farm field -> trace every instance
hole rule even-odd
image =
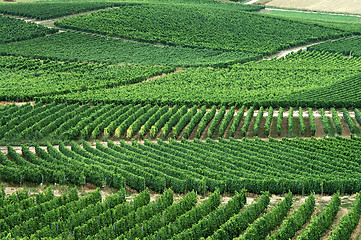
[[[261,11],[260,14],[271,15],[269,16],[280,17],[299,21],[303,21],[307,23],[312,23],[317,24],[322,26],[331,27],[351,32],[358,35],[361,30],[361,18],[359,17],[349,16],[341,14],[338,15],[334,14],[329,14],[320,12],[310,11],[279,9],[268,8]]]
[[[99,35],[94,35],[77,32],[69,32],[71,31],[48,36],[36,38],[31,41],[24,41],[6,44],[0,46],[0,55],[24,56],[43,59],[51,59],[59,61],[85,61],[109,63],[115,64],[120,63],[150,65],[157,65],[180,66],[186,67],[193,66],[224,66],[236,63],[248,62],[248,61],[259,58],[259,54],[207,49],[201,49],[149,44],[123,40]]]
[[[352,56],[361,56],[360,48],[359,47],[361,42],[361,38],[359,37],[351,37],[353,38],[344,39],[340,39],[336,41],[330,41],[324,42],[324,43],[309,47],[310,50],[323,51],[325,51],[335,53],[341,53],[345,55]]]
[[[227,68],[191,68],[148,82],[144,82],[119,88],[92,90],[76,93],[54,96],[54,100],[71,102],[78,101],[103,101],[109,103],[141,103],[174,104],[191,106],[201,104],[210,107],[214,105],[236,106],[245,105],[251,105],[281,107],[295,106],[310,107],[359,107],[360,102],[358,97],[360,93],[358,81],[360,72],[361,62],[359,58],[348,58],[341,55],[308,51],[301,51],[288,55],[284,58],[269,60],[250,62],[240,65],[233,65]]]
[[[71,235],[73,239],[93,238],[104,239],[110,238],[127,239],[141,238],[148,239],[179,239],[183,237],[215,239],[239,237],[243,239],[252,234],[258,234],[271,239],[279,239],[279,236],[298,237],[302,239],[315,232],[322,217],[327,217],[326,225],[335,227],[335,222],[341,221],[337,228],[329,230],[327,226],[320,230],[335,239],[340,236],[351,235],[353,240],[357,235],[356,225],[360,212],[360,195],[344,196],[336,194],[331,198],[326,199],[318,195],[300,196],[293,196],[290,192],[281,198],[276,198],[267,192],[259,196],[251,196],[245,191],[236,194],[232,197],[222,196],[218,191],[200,198],[193,192],[183,195],[178,195],[168,191],[157,197],[152,196],[148,190],[128,196],[128,192],[122,189],[115,193],[103,197],[103,191],[96,189],[84,195],[75,189],[69,189],[59,196],[55,196],[53,188],[48,188],[42,192],[32,193],[22,190],[15,192],[10,196],[1,198],[3,207],[7,210],[1,216],[6,229],[1,236],[6,236],[8,231],[14,232],[13,236],[35,239],[40,237],[63,238]],[[21,206],[22,210],[15,215],[22,216],[22,220],[15,222],[9,215],[15,206]],[[49,211],[41,213],[41,206],[47,206]],[[36,198],[40,206],[35,206],[31,201]],[[204,224],[208,225],[205,231],[195,231],[201,229]],[[256,228],[267,226],[266,230],[261,232]],[[290,227],[295,220],[299,220],[296,227]],[[352,224],[346,227],[346,222],[351,220]],[[307,218],[312,216],[313,221],[309,222]],[[3,189],[4,194],[10,187]],[[30,215],[26,214],[38,209]],[[231,227],[237,225],[237,230]],[[122,221],[127,221],[126,226]]]
[[[278,50],[292,46],[327,38],[334,38],[338,36],[347,35],[346,32],[334,29],[287,21],[289,20],[276,19],[245,12],[237,12],[221,9],[217,10],[217,18],[214,14],[214,8],[191,6],[184,5],[175,8],[171,5],[155,5],[144,4],[142,5],[128,5],[120,9],[115,9],[107,11],[102,11],[88,15],[82,15],[69,18],[65,18],[55,22],[55,25],[59,27],[84,31],[154,43],[158,43],[223,50],[230,50],[266,54],[273,53]],[[268,28],[262,28],[262,22],[268,22]],[[259,41],[252,41],[252,38],[259,38],[263,40]],[[131,17],[135,15],[140,16],[137,18]],[[242,25],[237,24],[242,21]],[[151,30],[156,28],[156,32]]]
[[[190,139],[223,138],[233,137],[237,139],[248,137],[272,138],[293,137],[322,137],[327,136],[331,137],[340,136],[348,137],[351,135],[360,136],[361,124],[361,115],[359,109],[337,109],[287,108],[274,109],[271,107],[266,109],[262,107],[259,109],[242,107],[238,108],[232,107],[228,110],[224,107],[218,108],[214,106],[210,108],[194,106],[191,108],[176,106],[127,105],[101,104],[93,106],[89,104],[82,105],[76,104],[49,104],[45,105],[36,103],[33,107],[30,103],[21,106],[13,105],[3,106],[0,110],[1,115],[0,122],[0,138],[2,143],[30,143],[34,141],[44,143],[48,141],[55,142],[59,140],[105,140],[109,139],[116,140],[123,139],[127,140],[136,139],[179,139],[186,138]]]
[[[318,1],[310,0],[304,0],[300,1],[294,0],[288,1],[290,0],[272,0],[265,4],[268,6],[295,9],[309,10],[327,12],[347,13],[356,14],[361,14],[361,6],[358,5],[356,0],[343,0],[345,1],[325,0]]]
[[[361,94],[361,18],[356,15],[269,8],[266,2],[254,4],[248,1],[191,0],[20,0],[15,2],[0,1],[0,239],[158,239],[225,239],[360,240],[361,236]],[[343,9],[329,0],[328,7]],[[352,8],[357,11],[359,5],[353,4]]]
[[[343,193],[354,193],[359,191],[360,187],[360,139],[356,138],[348,139],[341,137],[337,138],[313,139],[252,140],[221,139],[217,141],[209,139],[205,141],[197,140],[192,141],[184,140],[180,141],[172,140],[168,142],[160,140],[155,143],[147,140],[140,144],[135,141],[130,144],[122,141],[118,143],[109,141],[105,145],[97,141],[95,147],[84,141],[81,145],[71,142],[71,148],[66,147],[61,141],[56,148],[49,143],[45,148],[37,146],[31,150],[24,145],[19,152],[11,146],[7,146],[7,155],[1,154],[0,172],[4,181],[15,183],[30,182],[40,184],[46,182],[50,183],[82,185],[87,182],[99,186],[106,184],[111,187],[117,188],[126,185],[136,190],[142,190],[148,187],[154,191],[161,192],[166,188],[171,188],[180,194],[194,189],[199,193],[212,192],[218,187],[222,192],[233,193],[244,188],[253,193],[260,193],[265,190],[275,194],[282,194],[289,190],[296,194],[315,192],[323,194],[331,194],[339,191]],[[81,173],[76,169],[82,169]]]

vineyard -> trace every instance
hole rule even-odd
[[[299,106],[306,107],[360,107],[359,95],[361,91],[359,81],[361,62],[360,58],[348,58],[341,55],[334,55],[330,53],[322,53],[315,51],[300,51],[279,59],[259,61],[233,65],[227,68],[189,68],[156,80],[119,88],[90,90],[79,93],[73,93],[52,97],[56,100],[72,102],[79,101],[94,101],[110,103],[124,103],[145,104],[149,103],[186,105],[190,107],[194,105],[205,105],[209,107],[216,105],[232,106],[253,105],[268,107],[268,106],[279,107]],[[329,92],[337,94],[329,94]]]
[[[89,89],[106,88],[139,82],[155,76],[174,71],[175,69],[171,67],[151,66],[122,65],[97,64],[82,62],[57,62],[57,61],[34,59],[18,57],[0,57],[0,75],[3,86],[0,90],[0,99],[4,101],[27,101],[32,100],[37,97],[82,91]]]
[[[141,4],[137,5],[127,5],[121,8],[68,18],[56,21],[55,25],[60,27],[84,31],[154,43],[158,43],[221,50],[252,52],[262,54],[269,54],[281,49],[318,40],[348,35],[348,33],[340,30],[273,18],[245,12],[238,12],[222,9],[182,5],[176,8],[172,5]],[[255,37],[263,40],[253,41]],[[267,25],[267,29],[261,25]]]
[[[63,33],[37,38],[27,41],[16,42],[0,46],[0,55],[24,56],[43,59],[51,59],[61,61],[87,61],[109,63],[124,63],[152,65],[157,65],[180,66],[186,67],[193,66],[225,66],[230,64],[247,62],[251,60],[259,58],[257,54],[207,49],[198,49],[181,47],[165,46],[159,46],[143,43],[139,43],[98,35],[94,35],[68,31]]]
[[[265,138],[327,136],[331,137],[356,135],[360,137],[361,115],[357,108],[351,111],[344,109],[338,111],[334,108],[328,109],[297,108],[297,110],[281,108],[275,111],[272,107],[265,109],[247,108],[243,105],[239,110],[232,106],[227,112],[225,106],[217,109],[216,105],[210,108],[194,106],[191,108],[174,106],[126,105],[99,104],[94,106],[87,104],[81,106],[77,103],[69,105],[65,104],[46,104],[36,103],[34,106],[27,104],[21,106],[9,105],[0,108],[0,139],[7,143],[12,142],[17,143],[37,141],[44,143],[46,141],[67,140],[122,139],[154,139],[159,138],[166,139],[170,138],[179,140],[183,138],[191,139],[196,138],[201,139],[212,138],[216,139],[220,137],[226,138],[233,137],[238,139],[245,137],[256,137]]]
[[[22,40],[29,39],[57,32],[58,30],[46,28],[42,26],[38,25],[34,23],[29,23],[22,20],[12,18],[0,15],[0,44]]]
[[[335,53],[340,53],[346,55],[350,57],[352,56],[357,57],[361,56],[361,46],[360,48],[361,38],[359,37],[354,37],[350,38],[340,39],[336,41],[328,41],[321,44],[309,47],[310,50],[321,51],[325,51]]]
[[[267,1],[216,0],[6,0],[0,3],[0,239],[43,239],[226,240],[236,239],[245,240],[361,240],[361,65],[360,16],[266,8]]]
[[[109,1],[101,2],[87,2],[32,2],[28,3],[6,4],[0,4],[0,13],[17,16],[30,18],[34,18],[40,20],[50,19],[64,16],[87,11],[118,6],[122,5],[118,2],[107,2]]]
[[[326,232],[338,213],[345,210],[341,204],[342,200],[337,192],[325,207],[320,208],[313,193],[306,197],[304,203],[298,203],[290,191],[283,198],[272,204],[270,195],[267,191],[249,204],[245,189],[240,191],[223,204],[219,189],[200,202],[193,190],[176,201],[172,190],[166,191],[156,199],[152,201],[149,191],[145,190],[127,200],[126,193],[124,189],[103,199],[101,190],[97,189],[80,198],[76,187],[58,197],[54,197],[54,190],[49,188],[42,193],[38,193],[31,196],[29,192],[19,191],[7,197],[1,196],[1,202],[2,210],[0,218],[1,226],[1,237],[9,237],[35,239],[43,238],[62,239],[66,238],[79,239],[215,239],[290,239],[296,235],[298,239],[317,239]],[[337,228],[330,231],[330,239],[348,239],[355,229],[360,218],[361,208],[361,195],[357,195],[349,211],[343,215]],[[14,212],[14,208],[20,208],[20,211]]]
[[[31,150],[24,145],[21,149],[21,155],[12,147],[8,145],[7,150],[7,156],[1,155],[0,175],[4,181],[20,184],[24,182],[68,184],[82,185],[88,182],[97,186],[107,185],[116,189],[125,185],[137,190],[143,190],[147,187],[157,192],[161,192],[166,188],[171,187],[175,192],[184,193],[190,190],[196,190],[199,194],[219,188],[221,192],[233,193],[244,188],[253,193],[268,191],[275,194],[282,194],[289,190],[296,194],[312,193],[331,194],[339,191],[343,193],[354,193],[360,191],[361,187],[359,180],[361,174],[360,163],[360,146],[361,142],[359,138],[346,139],[342,138],[311,139],[277,140],[237,140],[232,138],[228,140],[222,139],[218,141],[208,139],[204,142],[199,140],[190,141],[184,140],[180,142],[171,139],[168,143],[159,139],[156,144],[147,140],[142,144],[135,141],[131,144],[121,141],[119,145],[109,140],[106,146],[97,141],[95,148],[85,141],[80,146],[72,141],[70,150],[61,141],[57,147],[48,144],[45,148],[37,146]]]

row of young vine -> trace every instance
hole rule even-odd
[[[290,213],[294,201],[291,192],[285,194],[284,199],[279,201],[275,207],[270,207],[270,192],[265,192],[253,203],[246,206],[247,199],[245,188],[235,194],[226,204],[221,205],[221,196],[218,188],[200,203],[196,192],[191,191],[176,201],[172,190],[167,190],[152,202],[149,190],[144,190],[127,201],[125,188],[121,188],[117,193],[109,195],[103,199],[102,192],[99,188],[80,198],[76,188],[71,189],[59,197],[55,197],[53,189],[49,188],[44,192],[31,195],[25,191],[19,191],[7,197],[3,189],[0,196],[1,206],[0,226],[1,230],[0,237],[34,239],[46,238],[57,239],[139,239],[150,240],[181,239],[205,239],[209,240],[240,239],[292,239],[300,229],[297,239],[318,239],[328,230],[340,208],[340,195],[336,193],[323,211],[316,217],[311,217],[315,210],[315,196],[312,192],[303,204]],[[361,194],[358,194],[350,212],[342,217],[337,227],[330,231],[331,239],[348,239],[359,223],[361,208]]]
[[[316,136],[316,121],[313,109],[309,108],[307,117],[302,108],[298,108],[298,116],[294,116],[292,107],[288,109],[288,118],[284,119],[284,108],[275,109],[270,106],[267,110],[262,107],[257,110],[253,107],[246,109],[244,105],[239,109],[232,107],[227,110],[224,106],[218,109],[214,106],[208,110],[205,106],[200,107],[196,105],[191,108],[185,106],[176,106],[128,105],[115,105],[109,104],[93,106],[89,104],[82,105],[76,104],[71,105],[50,103],[45,105],[39,102],[34,105],[26,104],[22,106],[8,105],[0,108],[1,115],[0,120],[0,138],[10,141],[47,140],[104,139],[112,138],[117,139],[152,139],[159,138],[166,139],[171,138],[178,139],[183,138],[202,138],[233,137],[237,138],[254,136],[263,137],[269,137],[286,136],[291,137],[304,136]],[[351,117],[349,110],[342,109],[343,117],[339,115],[335,108],[331,108],[333,124],[329,115],[325,115],[325,109],[320,109],[322,126],[326,136],[330,133],[334,124],[338,134],[342,134],[343,126],[341,120],[343,120],[350,130],[351,134],[360,134],[361,115],[358,109],[354,109],[355,117]],[[267,116],[263,116],[267,111]],[[289,127],[284,127],[285,123]],[[288,132],[287,136],[284,132]]]
[[[348,193],[358,192],[361,188],[360,148],[361,142],[359,138],[346,139],[338,137],[322,139],[288,139],[278,140],[271,138],[267,141],[261,140],[238,140],[234,139],[226,140],[221,138],[217,141],[208,138],[205,142],[200,140],[189,141],[185,140],[180,141],[172,140],[168,143],[159,139],[157,144],[146,139],[143,145],[134,140],[132,145],[124,142],[116,143],[108,140],[107,145],[97,141],[95,147],[84,141],[81,146],[72,141],[70,149],[61,142],[57,148],[48,143],[46,149],[36,146],[34,151],[23,145],[21,156],[13,147],[8,146],[6,155],[0,154],[0,178],[5,181],[21,184],[25,182],[39,183],[51,183],[83,185],[87,183],[91,183],[97,186],[108,186],[119,188],[126,185],[140,191],[147,187],[157,192],[161,192],[170,186],[176,192],[182,193],[193,190],[202,193],[219,188],[221,192],[227,192],[232,193],[246,187],[250,192],[258,193],[265,191],[280,194],[290,190],[294,193],[305,194],[310,192],[323,193],[334,193],[338,191]]]

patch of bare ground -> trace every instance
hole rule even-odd
[[[277,117],[273,117],[272,120],[270,128],[270,131],[269,136],[273,137],[271,138],[276,138],[278,137],[277,132]]]
[[[315,137],[322,138],[320,137],[324,137],[325,133],[322,125],[321,118],[319,117],[315,117],[315,122],[316,126]]]
[[[342,129],[342,133],[341,136],[343,137],[347,137],[351,135],[350,129],[349,128],[347,124],[344,119],[344,118],[339,119],[341,120]]]
[[[152,77],[147,79],[141,82],[148,82],[153,81],[157,79],[162,78],[168,75],[174,74],[176,73],[185,70],[182,68],[178,68],[173,72],[167,73],[163,73],[163,74]]]
[[[288,119],[287,117],[283,117],[281,127],[281,136],[279,137],[288,137]]]
[[[26,104],[29,103],[33,106],[35,105],[35,101],[24,102],[8,101],[0,101],[0,105],[4,105],[2,106],[14,104],[18,106],[21,106]]]

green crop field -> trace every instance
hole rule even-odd
[[[249,106],[256,104],[264,106],[283,107],[292,106],[315,107],[331,107],[335,105],[339,106],[341,101],[344,107],[359,107],[359,88],[358,81],[361,68],[361,62],[359,58],[349,58],[338,55],[333,55],[329,53],[309,52],[301,52],[291,54],[284,58],[267,61],[250,62],[242,65],[236,65],[226,68],[213,69],[205,68],[192,68],[149,82],[145,82],[120,88],[91,90],[80,93],[55,96],[54,98],[61,101],[102,101],[110,103],[147,103],[151,102],[159,104],[185,104],[191,106],[195,104],[202,104],[209,107],[213,105],[240,106],[244,104]],[[329,90],[339,92],[328,97]],[[349,86],[352,91],[342,91]],[[307,93],[310,96],[304,97]]]
[[[340,53],[349,57],[354,56],[356,57],[361,56],[361,38],[359,37],[354,37],[350,38],[340,39],[336,41],[329,41],[313,46],[309,47],[310,50],[321,51],[325,51],[333,53]]]
[[[361,236],[361,37],[361,19],[359,15],[336,14],[267,8],[265,0],[253,5],[244,0],[19,0],[0,2],[0,239],[112,239],[155,240],[163,239],[226,240],[230,239],[251,240],[316,240],[320,239],[359,240]]]
[[[7,101],[25,101],[33,99],[36,97],[51,95],[55,95],[68,92],[75,92],[98,88],[106,88],[138,82],[163,73],[174,71],[172,67],[148,66],[132,66],[128,65],[120,66],[73,62],[59,62],[46,60],[46,61],[15,57],[1,57],[0,61],[2,81],[3,86],[0,90],[0,99]]]
[[[8,105],[0,109],[0,140],[4,143],[25,143],[30,144],[34,142],[44,143],[48,141],[56,142],[60,140],[92,140],[97,139],[104,140],[111,139],[115,140],[124,139],[179,139],[186,138],[191,139],[195,138],[202,139],[211,138],[215,139],[219,137],[228,138],[258,137],[263,138],[271,137],[275,138],[282,137],[323,137],[348,136],[352,133],[360,137],[361,115],[359,109],[348,110],[344,107],[341,114],[334,108],[329,109],[295,108],[291,107],[287,109],[281,108],[277,111],[271,107],[267,109],[260,107],[260,109],[241,107],[237,109],[233,106],[227,112],[225,106],[218,109],[215,105],[208,109],[204,106],[200,107],[196,105],[189,109],[185,106],[153,106],[149,104],[144,106],[131,104],[127,105],[100,104],[93,106],[89,104],[79,106],[79,103],[69,105],[52,103],[45,105],[38,103],[33,106],[29,103],[21,106]]]
[[[49,29],[42,26],[40,26],[34,23],[28,23],[22,20],[18,19],[16,19],[0,15],[0,44],[28,39],[46,35],[52,33],[57,32],[57,30],[53,29]]]
[[[75,32],[65,32],[57,34],[38,38],[27,41],[5,44],[0,46],[0,54],[5,55],[27,56],[35,58],[71,61],[90,61],[108,63],[124,63],[154,65],[189,66],[225,66],[230,64],[246,62],[259,58],[259,54],[248,53],[208,49],[202,49],[178,47],[163,45],[159,46],[145,43],[139,43],[97,35],[93,35]]]
[[[185,5],[175,8],[170,5],[154,5],[144,4],[142,5],[128,5],[117,9],[106,11],[102,11],[88,15],[83,15],[75,17],[63,19],[55,22],[57,26],[67,28],[102,34],[111,36],[115,36],[142,41],[186,46],[208,48],[220,50],[233,50],[268,54],[287,47],[327,38],[333,38],[347,34],[343,31],[285,20],[262,16],[250,13],[218,9],[216,16],[214,8],[190,6]],[[266,23],[267,27],[262,27],[262,23]],[[260,39],[258,42],[251,39]]]

